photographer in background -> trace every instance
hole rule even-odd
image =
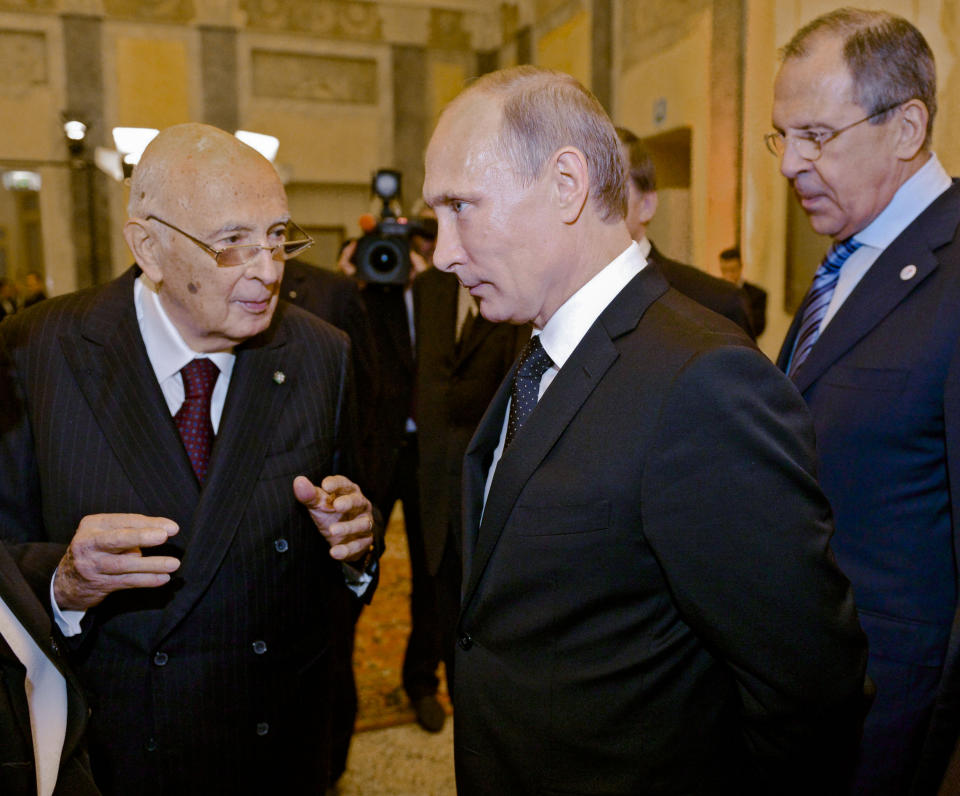
[[[403,687],[414,708],[418,723],[429,732],[440,732],[445,721],[445,712],[436,697],[439,681],[436,672],[440,659],[440,634],[434,587],[427,568],[421,523],[417,419],[414,312],[412,283],[416,275],[430,268],[436,231],[435,218],[409,221],[397,215],[393,206],[400,193],[400,173],[381,169],[373,179],[373,193],[384,202],[380,222],[360,221],[366,233],[360,240],[346,245],[340,259],[340,268],[361,282],[361,294],[369,315],[379,364],[378,377],[380,388],[373,416],[373,438],[379,446],[370,469],[373,502],[387,519],[397,501],[401,501],[411,569],[411,626],[402,671]]]

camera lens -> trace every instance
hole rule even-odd
[[[381,243],[371,248],[368,258],[368,262],[373,269],[381,273],[388,273],[392,271],[396,268],[398,261],[398,255],[395,246],[389,243]]]

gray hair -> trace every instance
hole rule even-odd
[[[511,166],[522,184],[529,184],[539,177],[548,158],[561,146],[574,146],[584,154],[589,174],[591,198],[602,220],[625,217],[628,191],[626,167],[621,156],[617,137],[608,115],[594,95],[574,78],[562,72],[525,65],[486,74],[470,85],[460,97],[481,91],[500,99],[503,119],[498,145],[500,153]]]
[[[781,60],[805,57],[813,40],[823,35],[836,35],[843,41],[843,56],[853,78],[856,102],[869,114],[914,99],[922,100],[929,113],[924,148],[929,148],[937,108],[936,93],[936,72],[933,53],[921,32],[906,19],[888,12],[846,8],[841,8],[818,17],[800,29],[781,50]],[[878,125],[889,118],[889,114],[882,114],[871,122]]]

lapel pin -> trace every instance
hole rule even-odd
[[[286,378],[284,372],[280,370],[278,370],[273,373],[273,380],[278,386],[284,383]]]
[[[903,268],[900,272],[900,279],[903,281],[907,281],[911,279],[916,275],[917,271],[917,267],[913,264],[909,264]]]
[[[288,295],[290,299],[296,299],[298,294],[296,290],[290,290]]]

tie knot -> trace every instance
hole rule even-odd
[[[212,394],[213,387],[219,375],[219,368],[209,358],[195,358],[180,370],[184,382],[185,396],[187,400],[205,397]]]
[[[827,254],[822,266],[825,270],[836,271],[840,269],[844,263],[863,243],[851,237],[832,245]]]
[[[538,335],[532,337],[523,350],[518,365],[518,376],[525,378],[533,378],[539,380],[543,375],[554,363],[543,347]]]

